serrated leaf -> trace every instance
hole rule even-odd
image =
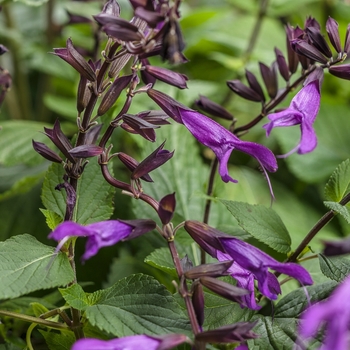
[[[109,219],[113,212],[114,207],[113,200],[115,189],[106,182],[101,173],[100,167],[97,162],[97,160],[93,158],[87,166],[78,181],[76,207],[74,213],[74,219],[77,223],[85,225],[96,222]],[[64,170],[60,164],[54,163],[49,168],[45,177],[42,190],[42,199],[43,203],[47,209],[54,212],[63,218],[65,214],[65,201],[66,195],[64,190],[58,191],[54,189],[58,184],[63,182]]]
[[[40,133],[47,124],[37,122],[21,120],[1,121],[2,129],[0,133],[1,137],[0,138],[0,163],[9,166],[20,164],[33,165],[44,162],[44,159],[36,152],[34,150],[32,146],[32,139],[41,142],[47,141],[47,137],[42,133]]]
[[[67,288],[59,288],[59,290],[62,296],[67,303],[72,307],[79,310],[83,310],[87,308],[87,307],[92,304],[89,303],[87,295],[79,284],[73,284],[73,285]]]
[[[112,334],[119,337],[145,333],[152,335],[172,333],[188,333],[190,328],[188,319],[185,316],[181,308],[169,291],[156,280],[150,276],[139,274],[125,278],[119,281],[110,288],[98,292],[95,305],[87,307],[85,311],[86,316],[92,325]]]
[[[55,248],[47,246],[39,242],[31,235],[26,234],[13,237],[3,242],[0,242],[0,278],[1,282],[0,295],[0,299],[12,298],[38,290],[51,288],[68,284],[73,280],[74,275],[67,256],[62,253],[56,253]]]
[[[46,222],[48,226],[51,230],[53,230],[62,222],[62,218],[59,215],[52,211],[40,208],[38,209],[42,212],[46,219]]]
[[[265,207],[261,205],[252,205],[242,202],[229,201],[222,199],[220,200],[236,219],[241,227],[255,238],[278,252],[287,253],[290,251],[291,241],[288,231],[280,217],[273,209]]]
[[[173,277],[177,278],[178,276],[174,267],[174,264],[168,248],[160,248],[155,250],[149,255],[145,258],[144,262],[156,268],[165,272]]]
[[[70,350],[72,346],[72,345],[75,341],[76,340],[74,334],[71,332],[61,332],[59,333],[43,331],[44,330],[39,330],[39,331],[43,336],[47,345],[49,350],[58,350],[56,349],[65,350]]]
[[[299,288],[293,291],[281,299],[276,306],[274,314],[276,318],[295,318],[299,316],[303,310],[304,310],[309,306],[310,302],[313,303],[324,299],[328,297],[329,295],[337,285],[337,283],[332,281],[306,287],[306,292],[304,288]]]
[[[346,277],[350,274],[350,260],[347,259],[343,257],[327,257],[321,254],[318,255],[319,258],[319,262],[322,273],[327,277],[335,281],[340,282]]]
[[[339,214],[349,223],[350,223],[350,213],[349,208],[340,204],[336,202],[326,201],[323,202],[327,208],[332,210]]]
[[[335,202],[339,202],[349,191],[350,183],[350,160],[348,159],[338,165],[338,166],[331,176],[327,183],[325,187],[325,198],[329,201]]]

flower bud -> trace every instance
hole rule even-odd
[[[268,92],[268,95],[272,98],[276,97],[278,91],[278,87],[276,69],[276,62],[275,62],[269,67],[263,63],[259,62],[260,72]]]
[[[96,145],[90,144],[86,145],[84,145],[78,146],[70,150],[69,153],[76,158],[87,158],[96,156],[102,154],[104,150],[102,147]]]
[[[265,101],[265,96],[261,86],[258,81],[256,77],[253,73],[246,69],[246,78],[248,82],[250,88],[252,89],[261,97],[262,101],[266,102]]]
[[[35,151],[43,157],[51,162],[62,163],[63,161],[59,155],[58,155],[43,143],[32,140],[32,144]]]
[[[220,277],[227,274],[225,272],[230,268],[233,263],[233,260],[230,260],[222,262],[209,264],[205,264],[194,267],[186,272],[185,273],[185,277],[188,279],[196,279],[202,277]]]
[[[77,100],[77,111],[80,113],[84,110],[88,103],[89,99],[91,95],[91,92],[88,87],[86,77],[82,76],[80,76],[80,79],[78,87]]]
[[[341,65],[333,66],[329,67],[329,72],[333,75],[342,79],[350,80],[350,64],[345,64]]]
[[[121,241],[126,241],[131,240],[144,234],[156,228],[156,224],[153,220],[149,219],[137,219],[133,220],[118,220],[121,222],[133,227],[133,229],[131,233],[126,237]]]
[[[305,56],[310,59],[324,64],[327,64],[328,61],[322,54],[318,49],[313,46],[302,40],[297,39],[291,42],[292,47],[295,51],[297,53],[300,55]]]
[[[164,111],[160,110],[148,110],[150,111],[139,112],[137,115],[137,116],[150,123],[154,125],[166,125],[170,124],[166,119],[170,118],[169,117]]]
[[[162,14],[152,11],[147,10],[144,8],[140,6],[136,8],[134,12],[134,15],[140,18],[146,22],[150,28],[156,28],[159,23],[163,21],[164,21],[164,17]]]
[[[328,45],[328,44],[323,36],[320,31],[313,27],[310,27],[306,29],[307,34],[310,40],[312,45],[316,47],[322,54],[329,58],[333,57],[332,56],[332,53]]]
[[[122,152],[119,152],[117,155],[118,157],[125,166],[126,166],[132,173],[139,164],[139,162],[130,156]],[[148,175],[150,174],[145,174],[140,178],[147,182],[153,182],[152,178]]]
[[[176,86],[177,87],[181,89],[183,89],[187,88],[186,82],[188,79],[186,75],[174,72],[170,70],[164,68],[151,66],[152,65],[146,65],[144,68],[146,72],[157,79],[162,81],[170,85]]]
[[[342,52],[341,44],[339,34],[338,28],[338,24],[333,18],[329,17],[326,23],[326,30],[330,41],[332,45],[338,53]]]
[[[120,15],[120,7],[116,0],[108,0],[103,7],[101,13],[116,17],[119,17]]]
[[[169,223],[172,219],[175,211],[176,204],[175,193],[174,193],[167,195],[160,200],[159,205],[158,211],[158,215],[163,225],[165,225]]]
[[[345,40],[344,49],[344,53],[348,54],[350,50],[350,23],[347,28]]]
[[[297,53],[293,50],[291,45],[291,41],[297,38],[304,33],[303,32],[299,27],[296,27],[295,29],[288,24],[285,29],[286,29],[286,36],[287,34],[286,40],[287,38],[286,43],[288,55],[288,67],[291,74],[294,74],[296,71],[298,66],[299,60]]]
[[[92,127],[90,127],[86,133],[85,145],[86,144],[95,144],[98,138],[103,125],[101,124],[99,124]]]
[[[241,97],[251,101],[257,102],[261,102],[263,101],[262,97],[249,87],[246,86],[238,80],[230,80],[232,81],[227,81],[227,84],[230,89]]]
[[[200,326],[202,326],[204,322],[204,297],[203,288],[201,284],[199,283],[195,283],[193,289],[192,297],[192,301],[196,316],[198,322]]]
[[[195,101],[196,105],[204,111],[216,117],[217,117],[232,121],[234,118],[234,116],[224,108],[223,107],[204,96],[200,96],[198,100]]]
[[[159,128],[159,126],[152,124],[141,118],[135,115],[130,115],[126,114],[122,117],[124,122],[121,126],[123,129],[131,133],[138,134],[150,141],[153,142],[156,140],[156,135],[154,129]]]
[[[288,66],[284,56],[282,52],[277,48],[274,49],[276,56],[276,60],[279,71],[281,75],[286,82],[288,82],[290,77],[289,72]]]
[[[0,55],[2,55],[7,52],[9,51],[6,46],[5,46],[1,44],[0,45]]]

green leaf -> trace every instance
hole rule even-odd
[[[78,181],[76,206],[74,214],[74,220],[80,224],[86,225],[95,222],[109,219],[113,212],[114,207],[113,200],[115,189],[106,182],[101,173],[97,160],[93,158],[86,167]],[[58,191],[54,189],[58,184],[63,182],[64,170],[60,164],[54,163],[49,168],[45,177],[42,192],[42,199],[43,203],[48,210],[54,212],[62,218],[64,217],[66,208],[65,203],[66,194],[64,190]]]
[[[62,220],[61,216],[60,216],[54,212],[49,210],[39,208],[41,209],[38,209],[42,212],[46,219],[46,222],[48,226],[51,230],[54,230],[62,221]]]
[[[173,263],[171,255],[168,248],[161,248],[154,250],[151,254],[146,257],[144,261],[148,264],[154,267],[167,273],[173,277],[177,278],[178,276],[174,267],[174,263]]]
[[[231,201],[220,199],[220,200],[227,208],[236,219],[241,227],[255,238],[277,251],[283,253],[287,253],[290,251],[291,239],[287,230],[283,222],[277,213],[273,209],[260,205],[251,205],[247,203]]]
[[[76,284],[73,284],[73,285],[67,288],[59,288],[59,290],[62,296],[67,303],[72,307],[79,310],[84,310],[90,305],[86,294],[80,285]]]
[[[39,142],[43,142],[47,141],[47,137],[42,133],[40,133],[47,124],[37,122],[21,120],[1,121],[0,142],[0,163],[9,166],[20,164],[33,165],[44,162],[44,158],[40,156],[37,152],[35,152],[32,146],[32,139]]]
[[[1,282],[0,299],[12,298],[38,290],[51,288],[68,284],[74,277],[68,258],[64,253],[56,253],[54,248],[44,245],[28,234],[24,234],[10,238],[4,242],[0,242],[0,278]]]
[[[45,94],[44,97],[43,101],[46,106],[51,110],[58,114],[68,118],[71,120],[75,120],[77,115],[76,103],[76,99],[74,98],[70,98],[59,96],[52,94]]]
[[[336,202],[340,202],[343,197],[349,192],[350,184],[350,160],[347,159],[338,166],[331,176],[327,183],[325,187],[325,198],[329,201]]]
[[[36,302],[32,302],[30,305],[32,309],[35,316],[38,317],[43,314],[49,311],[49,309],[45,307],[45,306],[40,303]]]
[[[340,282],[346,277],[350,274],[350,260],[346,258],[342,257],[327,257],[321,254],[318,255],[319,259],[319,262],[322,273],[327,277],[335,281]]]
[[[274,314],[276,318],[296,318],[308,307],[310,302],[313,303],[324,299],[328,297],[333,290],[337,286],[337,282],[330,281],[319,284],[311,286],[306,287],[307,295],[304,288],[299,288],[295,290],[288,294],[279,301],[276,306]]]
[[[349,223],[350,223],[350,211],[349,213],[350,208],[349,208],[346,206],[344,206],[336,202],[327,201],[323,201],[324,204],[327,208],[332,210],[339,214]]]
[[[43,331],[44,330],[39,330],[39,331],[43,336],[47,344],[49,350],[58,350],[56,349],[65,350],[70,350],[72,346],[72,345],[75,341],[76,340],[74,334],[71,332],[61,332],[59,333]]]
[[[95,292],[90,297],[90,301],[95,298],[95,305],[87,307],[85,311],[85,315],[92,325],[112,334],[119,337],[144,333],[155,335],[173,333],[184,333],[188,334],[190,328],[188,320],[185,316],[181,308],[174,298],[172,294],[154,278],[146,275],[138,274],[126,278],[119,281],[111,287],[105,290]]]

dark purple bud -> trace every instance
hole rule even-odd
[[[198,221],[186,220],[184,227],[185,229],[190,235],[200,246],[202,248],[211,255],[216,256],[215,250],[219,250],[225,253],[225,250],[221,243],[217,238],[221,236],[221,232],[216,230],[208,225],[205,224]]]
[[[263,102],[263,100],[261,96],[252,89],[248,87],[242,83],[238,80],[230,80],[232,81],[227,81],[227,84],[230,89],[241,97],[251,101],[258,102]]]
[[[324,57],[320,51],[313,46],[309,44],[305,41],[296,39],[296,40],[292,41],[291,44],[296,53],[302,56],[304,56],[312,60],[312,61],[316,61],[325,64],[327,64],[328,60]]]
[[[322,54],[329,58],[333,57],[332,56],[332,53],[323,35],[322,35],[320,31],[313,27],[310,27],[306,29],[306,30],[308,37],[312,45],[316,47]]]
[[[276,60],[279,71],[281,75],[286,82],[288,82],[290,77],[289,70],[287,63],[283,54],[278,48],[276,48],[274,49],[276,56]]]
[[[159,167],[165,163],[170,159],[171,159],[175,151],[171,152],[167,151],[169,150],[163,150],[163,149],[165,142],[165,140],[159,147],[140,163],[131,174],[131,178],[135,180],[150,172]]]
[[[321,28],[320,25],[316,19],[310,16],[306,19],[304,26],[305,29],[307,29],[311,27],[316,29],[316,30],[320,31]]]
[[[66,48],[54,48],[54,54],[67,62],[83,76],[90,81],[96,81],[96,77],[95,73],[89,64],[85,60],[81,54],[74,48],[70,37],[67,41]]]
[[[260,72],[268,92],[268,95],[272,98],[276,97],[278,90],[278,86],[276,70],[276,60],[270,67],[260,62],[259,61]]]
[[[162,29],[163,37],[160,54],[163,60],[168,60],[170,63],[175,64],[183,63],[187,61],[182,54],[185,47],[181,31],[175,11],[172,12],[168,20],[164,25]]]
[[[174,214],[176,205],[175,192],[174,193],[167,195],[160,200],[159,205],[158,211],[158,215],[163,225],[165,225],[169,223],[172,219]]]
[[[216,117],[217,117],[232,121],[235,117],[223,107],[207,98],[207,97],[201,95],[198,100],[195,101],[196,105],[201,109],[206,112]]]
[[[119,17],[120,15],[120,7],[116,0],[108,0],[103,7],[102,12],[104,14],[111,15],[109,16]]]
[[[119,152],[117,155],[118,157],[125,166],[126,166],[132,173],[139,164],[139,162],[130,156],[122,152]],[[148,175],[150,174],[145,174],[140,178],[147,182],[153,182],[152,178]]]
[[[347,238],[340,241],[324,241],[323,244],[325,245],[324,252],[323,252],[326,256],[330,256],[341,255],[350,253],[350,238]]]
[[[100,116],[106,113],[113,105],[117,100],[119,97],[121,93],[130,83],[133,77],[133,75],[127,75],[129,76],[125,76],[115,79],[111,86],[110,86],[108,90],[103,97],[103,98],[98,109],[97,115]]]
[[[12,78],[10,74],[7,70],[0,67],[0,106],[4,100],[6,94],[9,90],[11,88],[12,82]]]
[[[262,99],[262,101],[266,102],[265,101],[265,96],[260,84],[257,79],[255,75],[248,70],[246,68],[246,78],[248,82],[250,88],[254,90]]]
[[[9,51],[6,46],[5,46],[1,44],[0,45],[0,55],[2,55],[7,52]]]
[[[65,181],[64,183],[58,184],[55,188],[55,190],[59,190],[64,189],[66,192],[66,208],[65,221],[69,221],[72,220],[74,210],[76,203],[76,193],[73,187],[69,182]]]
[[[80,113],[84,110],[88,103],[89,99],[91,95],[91,92],[88,87],[86,77],[82,76],[80,76],[80,79],[78,87],[77,100],[77,111]]]
[[[233,260],[229,260],[222,262],[209,264],[205,264],[194,267],[190,270],[186,272],[185,273],[185,277],[188,279],[195,279],[203,277],[220,277],[227,274],[225,272],[230,268],[233,263]]]
[[[171,123],[166,120],[166,119],[170,118],[169,117],[164,111],[160,110],[149,110],[151,111],[146,111],[138,113],[137,116],[154,125],[167,125]]]
[[[341,65],[333,66],[329,67],[329,72],[333,75],[342,79],[350,80],[350,64],[345,64]]]
[[[74,148],[69,151],[70,154],[76,158],[87,158],[96,156],[102,154],[104,150],[102,147],[95,145],[90,144],[88,145],[82,145]]]
[[[99,124],[92,127],[90,127],[86,133],[85,144],[95,144],[99,136],[100,132],[102,128],[102,124]]]
[[[147,73],[151,75],[157,79],[162,81],[166,83],[177,87],[181,89],[183,89],[187,88],[186,82],[188,79],[186,75],[174,72],[170,70],[164,68],[147,65],[144,68]]]
[[[203,288],[201,284],[199,283],[195,283],[193,288],[192,297],[192,301],[196,316],[198,322],[200,326],[202,326],[204,322],[204,297]]]
[[[189,108],[185,106],[175,100],[169,96],[157,90],[151,89],[150,88],[147,92],[148,96],[155,102],[156,102],[161,109],[171,118],[175,120],[177,123],[181,123],[182,125],[182,119],[177,107],[182,107],[180,108],[188,109]]]
[[[91,23],[92,21],[91,19],[81,15],[73,14],[66,10],[67,16],[68,14],[69,19],[67,23],[67,25],[74,24],[87,23]]]
[[[296,39],[297,36],[302,34],[304,32],[298,27],[295,29],[293,28],[288,24],[285,29],[286,29],[287,38],[286,42],[288,57],[288,67],[291,74],[293,74],[296,72],[299,61],[299,59],[297,53],[293,50],[290,42],[295,39]]]
[[[235,286],[226,282],[210,277],[201,277],[199,280],[201,284],[216,294],[217,294],[229,300],[240,303],[242,302],[242,298],[240,297],[247,295],[251,293],[251,291],[241,288]]]
[[[142,7],[137,7],[134,13],[135,15],[143,20],[152,28],[156,28],[156,27],[160,22],[164,21],[164,16],[159,13],[153,11],[149,11]]]
[[[349,53],[350,49],[350,23],[347,28],[344,47],[344,51],[347,55]]]
[[[68,152],[72,149],[72,147],[67,137],[65,136],[60,127],[60,124],[58,120],[56,120],[53,129],[45,128],[44,126],[45,133],[50,139],[58,148],[72,163],[76,162],[72,155]]]
[[[113,78],[117,77],[122,70],[129,61],[132,56],[133,58],[133,55],[128,53],[125,54],[119,57],[113,61],[109,70],[108,75],[111,78]]]
[[[326,23],[326,30],[330,41],[332,45],[338,53],[342,52],[341,44],[339,34],[338,28],[338,24],[333,18],[329,17]]]
[[[152,124],[141,118],[135,115],[127,115],[127,114],[123,116],[123,120],[124,122],[121,126],[123,129],[131,133],[135,133],[140,135],[146,139],[152,142],[156,141],[156,135],[154,129],[159,128],[159,126]]]
[[[196,340],[199,341],[211,343],[226,343],[241,342],[245,340],[258,338],[259,336],[252,331],[258,321],[253,322],[241,322],[230,325],[224,326],[216,329],[198,333],[195,337]]]
[[[168,350],[173,349],[179,345],[185,342],[191,344],[191,341],[186,335],[182,334],[169,334],[159,337],[157,337],[157,339],[161,339],[161,343],[158,345],[157,350]]]
[[[43,143],[32,140],[32,144],[35,151],[43,157],[51,162],[62,163],[63,161],[59,155],[58,155]]]
[[[136,8],[140,7],[144,8],[149,11],[153,11],[154,9],[154,4],[153,6],[154,1],[152,0],[130,0],[130,2],[134,9],[138,9]]]
[[[121,240],[123,241],[127,241],[135,238],[155,229],[156,228],[156,224],[153,220],[147,219],[137,219],[135,220],[119,220],[119,221],[124,223],[133,227],[131,234],[130,234],[125,238]]]
[[[109,23],[103,26],[103,30],[106,34],[115,38],[119,40],[126,41],[139,41],[142,39],[142,35],[139,31],[137,27],[126,21],[125,22],[134,27],[130,28],[129,26],[118,25],[111,23]]]
[[[310,83],[315,80],[318,80],[320,89],[321,91],[321,87],[323,82],[324,75],[324,71],[323,68],[318,66],[309,74],[303,83],[303,86],[307,86]]]
[[[150,74],[144,69],[142,69],[141,71],[140,69],[141,77],[142,81],[147,85],[148,84],[152,84],[152,86],[154,86],[157,80],[155,77]],[[142,66],[146,66],[150,64],[147,58],[142,58],[144,59],[141,59]]]

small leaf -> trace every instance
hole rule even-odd
[[[59,333],[43,331],[44,330],[39,330],[39,331],[43,336],[47,344],[49,350],[58,350],[56,349],[65,350],[70,350],[72,346],[75,341],[75,337],[73,333],[71,332],[63,332]]]
[[[62,220],[61,216],[60,216],[54,212],[49,210],[39,208],[40,211],[42,212],[46,219],[46,222],[48,226],[51,230],[54,230],[62,221]]]
[[[165,272],[173,277],[177,278],[178,276],[174,267],[174,264],[168,248],[161,248],[154,250],[151,254],[146,257],[144,261],[148,264],[156,268]]]
[[[70,306],[74,308],[82,311],[86,309],[90,304],[88,300],[88,298],[86,294],[80,285],[76,284],[73,284],[73,285],[67,288],[59,288],[59,291],[64,299]]]
[[[343,206],[340,204],[336,202],[326,201],[323,202],[327,208],[332,210],[339,214],[349,223],[350,223],[350,211],[349,213],[350,208],[346,207],[348,206]]]
[[[350,260],[343,257],[327,257],[321,254],[319,254],[319,262],[322,273],[327,277],[335,281],[340,282],[346,277],[350,274]]]
[[[331,176],[327,183],[325,187],[325,197],[328,201],[337,202],[341,201],[342,198],[349,192],[350,188],[350,160],[348,159],[338,165],[338,166]]]
[[[28,234],[13,237],[3,242],[0,242],[0,279],[1,283],[0,294],[0,299],[12,298],[38,290],[51,288],[68,284],[74,277],[68,258],[64,253],[56,253],[54,248],[49,246],[44,245]]]
[[[290,251],[291,239],[287,229],[281,219],[275,211],[270,208],[267,208],[261,205],[251,205],[247,203],[231,201],[220,199],[220,200],[237,220],[239,225],[246,231],[259,241],[267,245],[278,252],[287,253]]]
[[[116,336],[121,337],[136,334],[146,333],[151,335],[155,335],[173,333],[182,333],[189,334],[190,325],[187,318],[171,293],[153,277],[139,274],[121,280],[108,289],[96,292],[89,296],[90,302],[95,298],[95,304],[86,308],[85,315],[92,325],[97,327]]]
[[[45,307],[45,306],[40,303],[36,302],[32,302],[31,304],[30,302],[31,309],[32,307],[33,312],[36,317],[41,317],[39,316],[49,311],[49,309]]]

